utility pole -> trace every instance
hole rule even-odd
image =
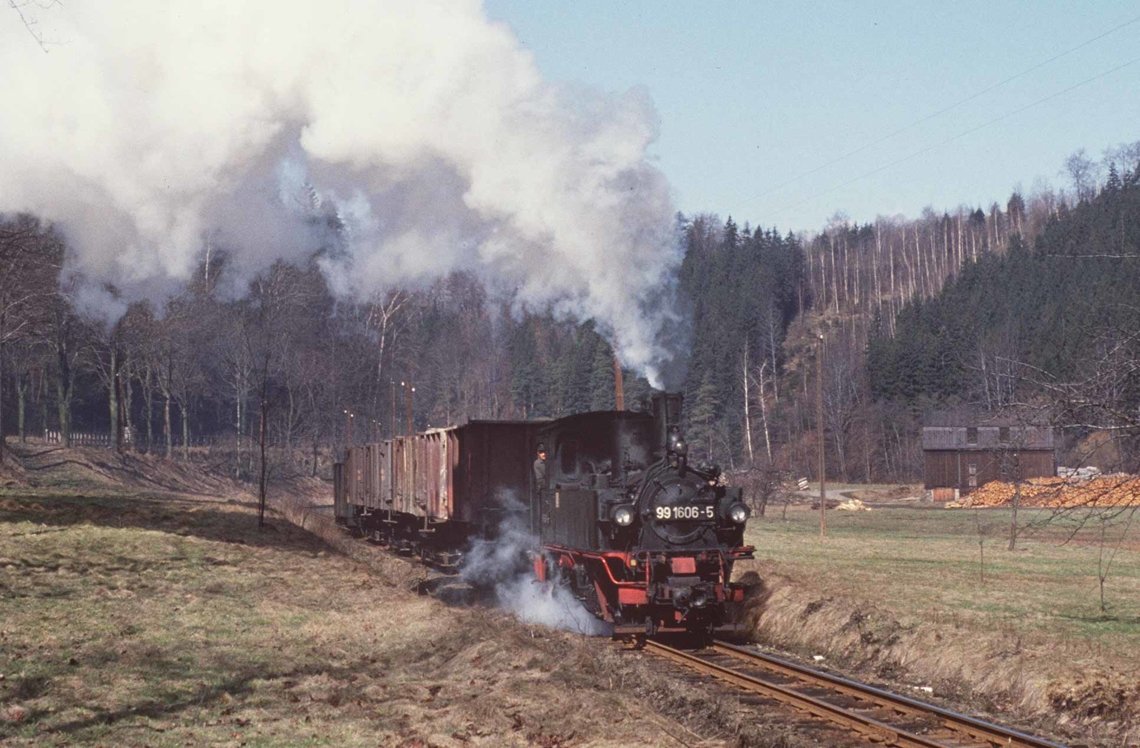
[[[413,419],[414,397],[415,388],[409,383],[400,383],[405,389],[406,427],[406,435],[413,435]]]
[[[825,447],[823,405],[823,338],[822,332],[817,338],[817,381],[816,402],[818,453],[818,463],[820,490],[820,513],[819,520],[821,541],[826,537],[826,514],[825,469]]]
[[[746,339],[745,344],[743,360],[743,390],[744,398],[743,402],[746,443],[750,467],[754,466],[754,457],[750,413],[749,373],[748,369],[749,353],[748,342]]]
[[[353,412],[347,409],[344,409],[345,421],[345,446],[346,454],[352,442],[352,424],[354,416]]]

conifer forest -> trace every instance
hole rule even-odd
[[[1140,470],[1140,142],[1111,149],[1098,161],[1078,152],[1066,162],[1066,187],[1012,193],[1003,204],[925,210],[917,219],[885,216],[861,223],[839,215],[813,234],[794,234],[716,214],[677,215],[674,232],[684,254],[676,277],[674,325],[681,371],[670,385],[684,390],[688,440],[697,459],[710,459],[731,470],[768,469],[799,476],[815,476],[821,427],[829,480],[911,482],[922,475],[921,424],[935,413],[1005,414],[1062,427],[1061,463],[1081,461],[1080,447],[1093,433],[1108,434],[1116,446],[1111,469]],[[0,225],[0,425],[7,444],[32,437],[150,451],[185,460],[193,447],[218,445],[252,453],[262,427],[269,444],[312,456],[354,442],[482,418],[513,419],[550,417],[615,406],[615,356],[605,335],[594,323],[527,306],[460,271],[418,286],[382,290],[366,302],[338,298],[321,270],[322,249],[301,263],[278,262],[235,293],[224,246],[205,253],[189,284],[146,301],[121,299],[121,309],[93,303],[70,268],[67,234],[34,215],[3,215]],[[642,371],[621,371],[625,407],[637,407],[652,391]],[[235,469],[253,471],[253,456]]]

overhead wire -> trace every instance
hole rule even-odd
[[[787,211],[801,206],[820,196],[825,195],[911,160],[966,136],[1033,108],[1098,80],[1140,62],[1139,56],[1101,73],[1085,79],[1033,102],[1006,113],[913,152],[900,158],[861,174],[851,179],[810,195],[798,202],[783,207],[773,212],[778,215]]]
[[[1140,16],[1136,16],[1074,46],[1050,57],[947,106],[920,118],[820,165],[797,175],[760,193],[756,198],[761,198],[780,190],[863,152],[983,96],[1016,80],[1084,48],[1140,21]]]

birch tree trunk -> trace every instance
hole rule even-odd
[[[128,360],[124,365],[121,379],[122,397],[122,406],[124,434],[124,443],[134,443],[136,438],[132,418],[133,396],[132,368]]]
[[[834,310],[837,314],[840,312],[839,301],[838,271],[835,245],[835,241],[829,241],[832,275],[832,290]]]
[[[759,386],[760,392],[759,401],[767,461],[770,466],[772,462],[772,450],[765,394],[766,387],[765,372],[767,361],[761,363],[759,371]]]
[[[873,285],[873,299],[877,310],[881,316],[882,306],[882,293],[879,270],[879,263],[882,252],[881,229],[877,224],[875,233],[876,239],[876,245],[872,257]]]

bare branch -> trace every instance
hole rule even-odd
[[[46,10],[56,5],[62,5],[58,0],[45,0],[41,1],[25,0],[21,2],[14,0],[7,0],[8,5],[18,16],[21,22],[43,52],[48,53],[48,43],[38,28],[38,20],[24,11],[31,5],[41,10]]]

